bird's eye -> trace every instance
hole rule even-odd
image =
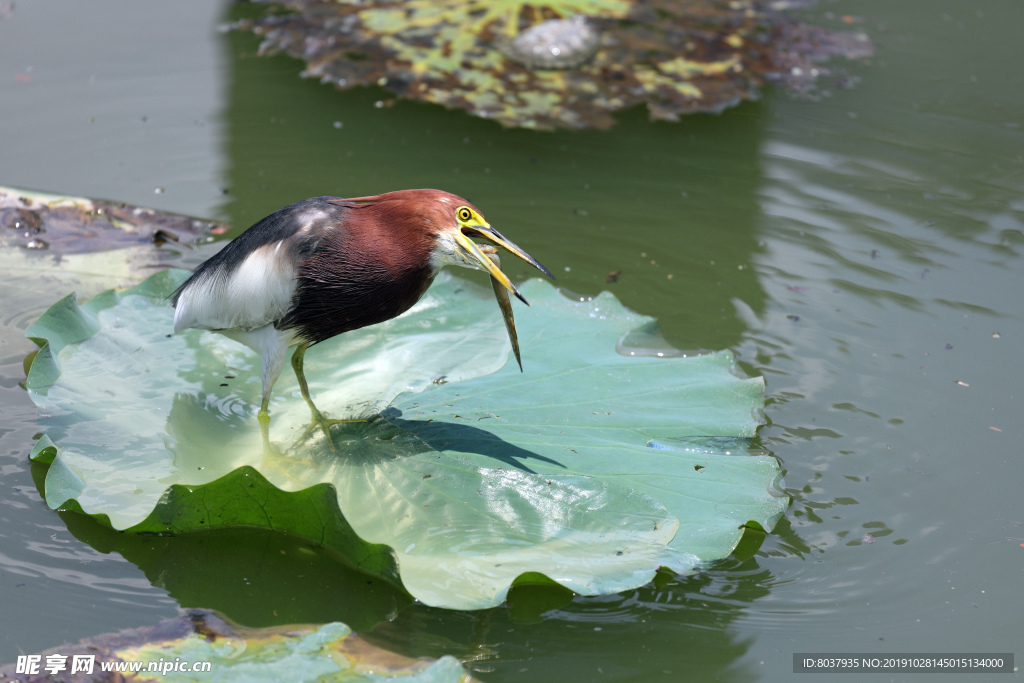
[[[468,222],[472,217],[472,213],[470,209],[466,207],[459,207],[456,213],[459,220],[464,222]]]

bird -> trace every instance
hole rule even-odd
[[[415,305],[444,266],[452,265],[487,271],[490,277],[518,363],[522,369],[509,294],[530,305],[501,269],[497,249],[502,248],[553,278],[549,270],[491,226],[476,206],[455,194],[435,189],[411,189],[353,198],[319,196],[293,203],[259,220],[196,269],[169,297],[174,308],[174,334],[193,328],[218,331],[244,344],[261,356],[262,403],[257,416],[266,445],[269,438],[269,400],[290,349],[294,348],[291,363],[312,416],[311,427],[319,425],[330,440],[330,425],[350,420],[328,420],[312,402],[304,372],[304,357],[308,348],[340,334],[393,319]],[[472,238],[485,239],[492,244],[477,244]]]

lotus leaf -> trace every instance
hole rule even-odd
[[[41,654],[40,670],[53,663],[65,676],[59,680],[103,680],[197,682],[303,681],[369,683],[398,680],[411,680],[420,683],[470,683],[474,680],[452,655],[433,660],[409,658],[374,646],[353,633],[344,623],[336,622],[320,625],[298,625],[257,629],[238,626],[209,610],[189,610],[177,618],[165,620],[154,626],[101,635],[75,644],[58,647]],[[22,680],[22,672],[11,666],[0,667],[0,678]]]
[[[527,281],[521,290],[534,305],[517,316],[525,373],[509,360],[510,347],[489,291],[451,275],[440,277],[416,307],[393,321],[342,335],[312,348],[305,367],[319,406],[335,416],[369,420],[333,428],[333,451],[319,430],[308,430],[309,413],[292,377],[282,376],[271,409],[271,448],[264,449],[254,415],[260,388],[258,356],[218,333],[197,331],[170,336],[172,311],[164,299],[185,273],[168,270],[123,293],[107,292],[80,306],[70,296],[52,307],[27,333],[44,345],[26,381],[48,434],[37,444],[33,457],[50,463],[44,487],[48,505],[82,510],[118,529],[164,533],[245,525],[282,529],[337,548],[361,567],[398,582],[424,603],[459,609],[483,608],[500,603],[517,578],[541,574],[581,594],[609,593],[643,585],[664,565],[682,573],[729,555],[747,526],[771,530],[789,501],[778,489],[779,467],[773,457],[747,454],[743,445],[759,425],[764,381],[739,377],[729,352],[660,358],[617,346],[631,331],[651,325],[651,319],[628,311],[608,292],[589,300],[571,300],[540,280]]]
[[[4,314],[0,320],[0,333],[5,339],[20,336],[28,325],[58,297],[69,291],[76,291],[80,297],[90,297],[110,287],[128,287],[176,261],[179,255],[170,249],[159,247],[161,243],[193,242],[210,232],[222,232],[225,226],[119,203],[44,193],[0,186],[0,269],[5,274],[0,280],[0,298],[4,303]]]
[[[819,64],[832,55],[859,57],[872,53],[872,46],[865,35],[835,32],[803,24],[779,8],[790,4],[757,0],[554,0],[532,3],[517,0],[282,0],[279,4],[293,11],[238,23],[264,37],[261,52],[284,52],[308,63],[304,74],[343,89],[363,84],[378,84],[399,96],[459,108],[507,126],[533,128],[607,128],[615,124],[611,113],[645,103],[653,119],[678,120],[680,115],[700,111],[717,111],[755,97],[766,82],[779,82],[796,89],[808,89],[827,70]],[[530,57],[548,55],[551,64]]]

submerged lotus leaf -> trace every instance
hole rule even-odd
[[[244,21],[238,24],[265,37],[261,52],[284,52],[308,63],[304,74],[343,89],[363,84],[378,84],[399,96],[466,110],[508,126],[534,128],[608,128],[614,123],[611,113],[645,103],[653,119],[677,120],[680,115],[698,111],[718,111],[755,96],[765,82],[779,82],[799,90],[809,88],[825,70],[817,64],[832,56],[860,57],[871,53],[872,46],[864,34],[839,33],[803,24],[779,8],[789,4],[751,0],[554,0],[531,3],[518,0],[282,0],[277,3],[294,12]]]
[[[0,281],[0,299],[3,303],[3,315],[0,319],[0,338],[15,338],[57,298],[71,290],[86,299],[110,287],[127,287],[176,261],[180,255],[160,244],[194,241],[206,233],[223,231],[220,225],[124,204],[0,186]]]
[[[452,655],[435,659],[413,659],[369,644],[340,621],[319,625],[296,625],[261,628],[247,628],[233,624],[213,611],[195,609],[152,626],[101,635],[42,653],[43,669],[50,655],[78,675],[63,680],[110,680],[155,681],[178,683],[216,680],[221,682],[300,681],[371,683],[406,679],[422,683],[470,683],[474,680]],[[0,678],[20,681],[22,672],[11,665],[0,668]],[[111,671],[136,672],[128,674],[103,674],[105,664]]]
[[[79,307],[71,297],[56,304],[27,333],[44,344],[26,381],[47,433],[34,450],[36,459],[50,462],[44,488],[48,505],[84,511],[121,530],[174,533],[247,524],[285,530],[338,549],[363,568],[402,583],[413,596],[431,605],[470,610],[498,604],[521,576],[542,574],[583,595],[609,593],[644,585],[662,565],[683,573],[730,554],[749,522],[771,530],[789,501],[778,489],[779,467],[773,457],[746,454],[744,442],[760,424],[764,381],[738,377],[729,352],[660,358],[617,351],[617,343],[652,320],[628,311],[610,293],[585,301],[571,301],[545,282],[528,281],[521,290],[533,304],[517,320],[525,373],[509,360],[510,347],[489,291],[452,276],[441,276],[416,307],[393,321],[345,334],[313,347],[305,364],[317,404],[332,416],[372,419],[334,427],[331,446],[319,431],[308,431],[309,414],[292,375],[281,375],[270,410],[272,450],[264,450],[254,414],[260,393],[259,357],[220,334],[195,330],[171,337],[172,311],[163,298],[185,274],[167,271],[124,293],[108,292]]]

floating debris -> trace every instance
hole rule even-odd
[[[499,45],[502,53],[512,59],[535,69],[568,69],[577,67],[593,57],[598,48],[600,40],[599,33],[584,15],[579,14],[567,19],[552,19],[536,25],[524,31],[508,42]]]
[[[359,85],[378,85],[400,96],[464,110],[507,126],[539,129],[612,127],[615,112],[645,103],[652,119],[674,121],[688,112],[719,112],[746,99],[755,99],[765,84],[777,84],[796,93],[814,95],[822,78],[832,73],[821,63],[834,56],[857,58],[870,55],[874,49],[864,32],[834,31],[801,23],[786,11],[793,4],[752,0],[563,0],[489,3],[477,0],[284,0],[278,3],[291,12],[240,21],[235,26],[264,36],[260,54],[283,52],[306,62],[305,75],[344,90]],[[841,78],[833,87],[847,87],[853,79]]]
[[[207,235],[224,233],[227,227],[220,224],[121,203],[48,194],[0,186],[0,248],[16,246],[31,250],[48,250],[63,254],[88,253],[148,244],[160,246],[166,243],[192,243]]]

